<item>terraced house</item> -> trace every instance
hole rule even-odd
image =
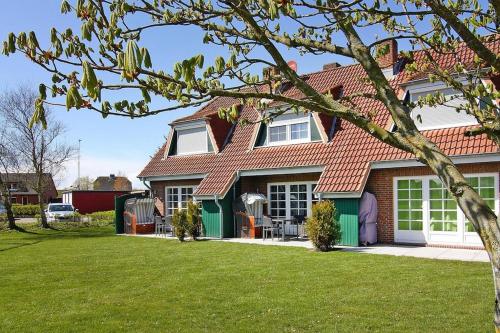
[[[192,197],[202,202],[205,235],[211,237],[231,237],[235,235],[232,202],[240,193],[251,192],[263,193],[267,198],[266,213],[274,217],[288,218],[298,215],[309,215],[313,204],[318,200],[333,199],[339,212],[343,233],[343,243],[357,246],[358,207],[360,198],[364,191],[374,193],[378,203],[378,241],[384,243],[405,243],[465,247],[481,246],[480,239],[439,180],[412,156],[377,140],[345,120],[313,112],[296,114],[292,112],[281,114],[268,124],[258,123],[238,127],[217,117],[218,108],[232,106],[236,102],[233,98],[218,97],[192,115],[172,121],[167,141],[138,176],[149,183],[160,203],[158,209],[167,216]],[[412,116],[420,130],[448,154],[492,208],[499,212],[499,187],[500,149],[485,136],[467,137],[464,132],[477,124],[476,119],[448,105],[462,105],[465,101],[456,91],[440,82],[430,84],[425,74],[417,75],[405,72],[405,60],[398,57],[397,44],[390,44],[390,52],[378,61],[384,68],[384,73],[399,90],[400,98],[413,101],[430,93],[441,92],[446,96],[454,96],[447,106],[424,107],[412,109]],[[361,92],[373,92],[372,88],[362,79],[367,76],[360,65],[326,64],[321,71],[302,75],[303,79],[318,91],[324,93],[329,92],[336,98]],[[363,97],[355,97],[355,108],[372,115],[377,123],[388,129],[394,128],[389,114],[381,102]],[[464,46],[458,53],[439,56],[440,66],[451,69],[457,57],[472,64],[473,54]],[[263,113],[250,106],[242,106],[240,116],[254,122],[262,118]],[[299,97],[301,92],[285,83],[280,89],[285,96]],[[420,62],[423,55],[417,50],[413,61]],[[491,80],[498,85],[498,78],[485,76],[482,82]],[[271,103],[265,112],[272,112],[276,105]]]

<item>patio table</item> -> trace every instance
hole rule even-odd
[[[287,222],[290,222],[290,225],[296,225],[295,234],[295,238],[299,239],[299,224],[303,224],[305,222],[301,222],[295,219],[272,219],[272,223],[275,224],[281,224],[282,240],[283,241],[285,241],[285,237],[286,233],[285,230],[285,226]]]

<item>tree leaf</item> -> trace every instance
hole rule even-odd
[[[146,103],[150,103],[151,102],[151,98],[146,88],[141,88],[142,95],[144,99],[144,100]]]
[[[144,66],[147,68],[151,68],[152,66],[152,64],[149,52],[147,48],[143,47],[142,49],[141,47],[141,52],[142,58],[144,62]]]
[[[40,99],[45,100],[47,98],[46,91],[46,87],[43,83],[39,85],[39,89]]]
[[[60,11],[61,9],[61,13],[65,14],[71,11],[71,7],[68,1],[67,0],[63,0],[61,4]]]
[[[83,75],[81,81],[81,83],[82,87],[87,89],[87,92],[89,96],[95,100],[98,98],[99,91],[98,86],[98,81],[94,71],[92,67],[87,61],[83,61],[82,64],[83,71]]]

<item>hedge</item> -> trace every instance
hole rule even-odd
[[[35,216],[35,215],[40,213],[40,209],[39,205],[30,205],[12,204],[12,209],[14,216],[18,217],[25,216]]]
[[[107,211],[95,212],[87,215],[85,216],[90,216],[93,222],[94,221],[104,222],[105,221],[113,222],[115,217],[115,211],[113,210],[109,211]]]

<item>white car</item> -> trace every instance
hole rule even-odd
[[[77,210],[70,204],[53,203],[49,204],[45,212],[46,212],[48,222],[49,221],[54,221],[63,219],[67,219],[73,216],[76,211],[77,213]]]

